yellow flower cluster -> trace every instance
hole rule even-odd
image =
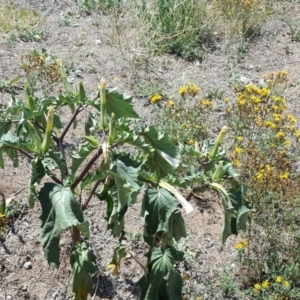
[[[207,99],[201,99],[199,103],[201,107],[208,108],[213,108],[213,102],[211,100]]]
[[[150,98],[150,102],[153,104],[160,102],[163,98],[163,96],[159,94],[155,93],[157,94],[155,94]]]
[[[182,97],[188,95],[194,97],[197,95],[200,90],[200,87],[197,86],[192,83],[189,83],[185,86],[180,87],[179,92],[179,93]]]
[[[255,293],[259,293],[261,290],[265,289],[269,289],[270,286],[270,282],[268,280],[264,280],[260,285],[260,283],[256,283],[254,286],[254,291]]]
[[[243,87],[235,86],[236,97],[233,101],[226,98],[224,100],[226,107],[226,117],[235,124],[230,126],[236,129],[234,135],[234,143],[230,157],[235,167],[241,168],[247,176],[247,185],[255,191],[259,195],[265,194],[266,188],[287,201],[296,198],[296,189],[300,195],[300,175],[295,181],[295,175],[293,170],[294,160],[291,149],[286,149],[293,147],[300,137],[300,131],[297,126],[297,120],[295,116],[288,111],[286,99],[279,93],[282,89],[282,95],[285,87],[288,74],[284,71],[271,74],[270,76],[265,76],[265,84],[261,87],[251,84],[246,85]],[[294,188],[294,196],[292,191]]]

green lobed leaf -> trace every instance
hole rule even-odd
[[[153,149],[152,153],[152,157],[148,161],[148,165],[151,171],[156,172],[159,178],[158,179],[171,173],[179,166],[179,162],[176,158],[178,154],[178,149],[172,144],[167,136],[160,132],[158,132],[154,126],[150,126],[140,131],[139,135],[143,137],[145,141],[145,143],[150,145]]]
[[[42,214],[39,218],[42,220],[41,241],[44,247],[45,256],[50,266],[59,267],[59,256],[60,252],[59,243],[60,237],[62,230],[75,226],[88,238],[89,236],[89,225],[82,211],[71,190],[67,185],[66,187],[53,183],[46,182],[38,194],[38,198],[42,207]]]
[[[132,97],[126,96],[117,92],[115,89],[107,89],[106,92],[106,107],[107,115],[110,117],[112,113],[114,113],[116,119],[123,118],[140,118],[139,115],[135,112],[131,103],[132,99]]]
[[[46,159],[48,157],[52,159],[55,162],[56,166],[60,171],[61,175],[61,179],[63,180],[67,176],[68,170],[67,172],[67,167],[65,159],[63,157],[60,152],[57,152],[51,149],[50,148],[46,155]],[[47,162],[46,164],[44,159],[43,161],[43,164],[47,165]]]
[[[3,121],[1,119],[0,122],[0,137],[5,134],[10,130],[12,122],[11,124],[11,120],[8,119]]]
[[[123,218],[130,204],[135,201],[140,189],[140,185],[136,182],[138,181],[137,177],[139,172],[142,165],[141,163],[139,164],[134,161],[130,159],[129,154],[128,156],[118,157],[113,163],[109,173],[114,180],[114,184],[110,190],[111,201],[113,201],[113,206],[110,202],[110,207],[112,208],[107,216],[108,220],[108,228],[111,229],[114,236],[119,236],[124,226],[124,220]]]
[[[150,263],[148,266],[148,273],[143,276],[139,281],[138,284],[141,288],[141,293],[140,300],[181,300],[184,292],[184,288],[183,281],[178,271],[174,267],[175,261],[182,261],[184,256],[183,252],[179,251],[172,247],[167,247],[165,248],[154,248],[152,252],[147,255],[150,259]]]
[[[252,210],[249,203],[244,199],[245,188],[243,185],[238,187],[227,189],[228,194],[230,199],[230,203],[223,194],[221,194],[222,202],[224,209],[224,222],[222,231],[221,236],[221,241],[223,246],[229,236],[233,234],[238,234],[238,230],[246,230],[246,225]]]
[[[73,152],[71,155],[72,160],[71,171],[74,175],[82,163],[88,156],[88,155],[92,153],[92,151],[96,149],[96,147],[88,143],[85,143],[80,145],[78,150]]]
[[[81,188],[83,189],[95,182],[100,181],[104,181],[106,177],[106,173],[102,172],[100,171],[102,170],[95,170],[97,171],[93,174],[87,174],[82,181],[80,185]]]
[[[70,255],[70,261],[72,269],[72,273],[70,282],[73,288],[72,289],[74,297],[73,300],[87,300],[88,294],[92,288],[93,284],[91,277],[91,275],[95,273],[98,269],[96,265],[96,258],[92,250],[89,250],[84,242],[74,246]]]
[[[169,242],[168,240],[168,244],[170,245],[173,245],[173,237],[177,242],[182,238],[183,238],[187,236],[184,219],[183,218],[181,213],[180,210],[175,210],[171,215],[169,219],[169,223],[168,234],[167,234]]]
[[[92,135],[94,134],[97,127],[97,123],[92,113],[90,112],[87,113],[87,117],[86,119],[84,129],[85,127],[85,135],[87,136]]]
[[[156,189],[152,188],[148,188],[145,192],[143,199],[142,206],[142,216],[144,220],[145,227],[144,228],[144,236],[149,238],[146,240],[149,245],[152,246],[151,242],[155,236],[156,233],[162,231],[167,233],[169,230],[169,221],[171,216],[177,209],[177,203],[173,196],[169,192],[164,189],[158,188]]]
[[[37,197],[36,190],[36,186],[40,183],[42,179],[45,175],[46,174],[42,161],[40,157],[36,157],[35,159],[31,160],[30,178],[29,182],[28,191],[28,199],[29,207],[32,208],[34,207],[34,204]]]

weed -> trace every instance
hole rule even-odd
[[[12,161],[14,167],[18,166],[19,154],[26,156],[30,162],[30,178],[28,188],[28,202],[31,209],[37,200],[41,203],[41,238],[46,258],[50,266],[58,267],[60,263],[60,234],[67,229],[71,231],[72,247],[70,254],[72,292],[75,299],[86,299],[93,284],[91,276],[98,270],[94,253],[83,240],[89,238],[89,224],[84,212],[88,207],[93,195],[107,204],[106,214],[107,228],[118,241],[118,245],[113,249],[113,255],[108,267],[114,275],[119,275],[122,259],[128,255],[124,245],[125,234],[125,215],[128,211],[129,206],[137,200],[138,195],[142,193],[141,215],[144,221],[143,238],[149,247],[146,264],[139,263],[145,272],[138,284],[141,288],[141,299],[152,300],[158,294],[165,295],[164,299],[180,299],[184,292],[184,281],[175,264],[184,260],[184,252],[176,249],[174,245],[187,235],[179,203],[189,216],[195,208],[177,191],[176,186],[192,191],[189,198],[205,189],[211,189],[219,193],[224,207],[224,229],[221,234],[221,241],[223,245],[230,235],[245,227],[250,210],[244,202],[242,187],[236,179],[234,168],[220,146],[229,128],[223,127],[214,142],[208,143],[200,150],[198,143],[185,150],[199,159],[199,163],[202,167],[185,177],[179,155],[180,149],[158,128],[141,124],[139,115],[135,112],[131,104],[132,97],[121,94],[113,89],[107,89],[105,81],[101,80],[96,98],[92,99],[87,96],[82,81],[77,90],[69,83],[59,60],[53,64],[50,56],[35,51],[24,57],[23,67],[28,76],[36,77],[36,71],[45,81],[56,82],[59,74],[66,90],[55,97],[37,96],[35,89],[27,83],[24,88],[24,99],[20,100],[13,97],[10,105],[1,113],[0,166],[4,167],[3,153]],[[81,133],[83,143],[70,152],[66,152],[64,141],[67,133],[73,131],[79,114],[88,108],[96,110],[96,114],[87,113],[84,129]],[[190,83],[180,89],[181,98],[196,97],[200,88]],[[62,107],[69,107],[73,115],[65,124],[60,120]],[[76,197],[83,189],[88,195],[83,204]],[[6,227],[5,216],[0,215],[0,229]],[[210,107],[207,100],[200,100],[199,107]],[[132,240],[137,243],[143,235],[131,235]],[[155,106],[162,101],[162,96],[156,94]],[[124,152],[124,147],[130,145],[136,151]],[[242,213],[244,218],[236,219]],[[37,191],[39,183],[43,186]]]
[[[241,43],[238,48],[237,51],[237,61],[239,62],[244,58],[246,53],[247,53],[248,49],[248,44],[246,43]]]
[[[260,34],[260,30],[263,24],[267,21],[268,15],[272,13],[272,1],[243,0],[214,0],[214,5],[215,3],[217,9],[219,9],[222,13],[224,20],[227,21],[229,29],[229,37],[237,36],[241,36],[245,38],[251,38],[256,36]]]
[[[151,26],[147,32],[148,46],[158,53],[169,53],[178,55],[190,60],[197,59],[203,59],[205,55],[206,50],[213,38],[214,20],[208,14],[208,6],[207,1],[202,0],[198,1],[184,0],[185,1],[171,0],[166,1],[156,0],[151,2],[147,1],[137,2],[138,14],[139,18]]]
[[[72,22],[72,20],[70,16],[68,15],[63,15],[62,17],[61,15],[60,24],[63,26],[70,26]]]
[[[252,204],[254,211],[251,218],[251,225],[248,229],[247,248],[240,244],[236,245],[240,259],[240,263],[250,269],[252,286],[246,291],[258,299],[273,299],[277,297],[289,297],[296,300],[299,296],[299,287],[297,283],[299,276],[298,266],[300,256],[295,247],[294,236],[298,234],[299,230],[296,217],[299,213],[299,201],[300,197],[299,182],[299,174],[295,167],[295,162],[300,157],[296,145],[300,136],[300,130],[296,127],[296,117],[288,111],[288,104],[283,95],[288,83],[286,71],[265,75],[259,86],[251,84],[235,87],[236,95],[235,101],[230,103],[227,97],[225,100],[228,105],[226,110],[227,118],[233,131],[233,141],[231,158],[235,166],[239,168],[243,179],[248,188],[246,197]],[[278,282],[280,277],[283,282]]]
[[[109,14],[116,11],[120,11],[122,6],[122,0],[85,0],[83,1],[75,0],[75,2],[83,7],[84,9],[89,10],[99,10],[105,13],[107,13]]]

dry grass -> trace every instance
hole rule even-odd
[[[36,26],[44,24],[44,20],[36,11],[32,10],[26,9],[12,5],[9,1],[4,0],[0,0],[0,4],[1,8],[0,13],[0,33],[5,33],[22,28],[22,29],[26,28],[29,29]]]

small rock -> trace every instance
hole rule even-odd
[[[24,292],[28,291],[27,290],[27,286],[25,284],[21,286],[21,290]]]
[[[246,77],[245,76],[241,76],[240,80],[243,84],[247,84],[250,83],[250,80]]]
[[[99,45],[103,42],[101,40],[97,40],[95,41],[96,45]]]
[[[32,268],[32,264],[29,260],[28,262],[25,262],[24,265],[23,265],[25,269],[31,269]]]

